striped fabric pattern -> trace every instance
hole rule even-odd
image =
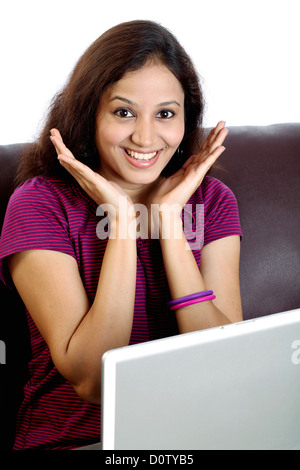
[[[107,240],[100,240],[95,233],[100,218],[96,215],[97,205],[77,185],[46,177],[37,177],[27,181],[16,189],[9,202],[0,241],[0,274],[2,281],[8,285],[12,282],[9,275],[6,262],[7,256],[16,252],[32,249],[47,249],[65,253],[75,258],[90,302],[92,302],[96,291]],[[100,441],[101,410],[99,406],[89,404],[80,399],[71,386],[59,373],[54,366],[47,346],[27,311],[31,339],[32,359],[29,365],[30,379],[25,387],[24,398],[19,415],[15,449],[69,449]],[[159,240],[137,238],[137,270],[136,295],[133,326],[130,344],[142,342],[173,335],[178,333],[174,314],[167,308],[166,303],[170,299],[168,285],[163,264]],[[236,199],[230,190],[221,182],[208,176],[187,203],[193,223],[193,232],[197,226],[197,206],[204,208],[204,238],[202,243],[206,244],[223,237],[234,235],[242,236]],[[199,266],[201,256],[201,249],[192,251]]]

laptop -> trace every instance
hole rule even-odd
[[[189,333],[107,351],[102,360],[102,422],[101,441],[103,450],[197,450],[274,450],[278,449],[285,450],[300,449],[300,308],[291,311],[202,331]]]

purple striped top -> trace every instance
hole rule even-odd
[[[76,183],[72,184],[51,178],[37,177],[27,181],[16,189],[9,202],[0,241],[0,274],[3,282],[10,286],[11,282],[5,258],[11,254],[24,250],[35,249],[47,249],[63,252],[75,258],[89,299],[92,302],[96,292],[99,274],[107,240],[100,240],[95,233],[99,218],[96,214],[97,205],[83,191]],[[31,339],[32,359],[29,365],[30,379],[25,388],[24,398],[19,415],[15,449],[39,448],[48,449],[68,449],[99,441],[100,437],[101,410],[99,406],[89,404],[80,399],[69,383],[59,374],[52,361],[49,350],[27,311]],[[130,344],[138,343],[172,335],[178,333],[175,317],[165,304],[170,300],[168,285],[163,264],[159,240],[137,238],[137,269],[136,292],[133,327]],[[231,191],[222,183],[216,179],[206,176],[202,184],[188,202],[187,206],[192,214],[194,225],[197,218],[196,209],[199,204],[204,208],[204,238],[201,245],[209,243],[220,238],[232,235],[242,235],[236,200]],[[201,255],[201,247],[192,251],[199,266]]]

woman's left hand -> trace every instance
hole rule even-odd
[[[228,133],[224,121],[220,121],[215,128],[211,131],[201,149],[199,153],[190,157],[181,168],[173,175],[162,181],[161,183],[152,195],[151,203],[158,205],[160,211],[164,208],[177,207],[180,213],[186,203],[202,182],[203,178],[215,162],[226,148],[222,145]]]

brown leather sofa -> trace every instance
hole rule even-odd
[[[279,124],[263,127],[259,126],[231,127],[225,144],[227,149],[220,159],[220,168],[214,170],[212,174],[220,179],[231,188],[237,197],[243,233],[240,275],[244,320],[293,309],[300,308],[300,123],[290,124]],[[6,352],[6,364],[0,365],[0,449],[10,449],[13,441],[17,409],[22,396],[22,386],[26,378],[27,371],[26,364],[30,355],[28,340],[28,333],[22,304],[16,293],[7,291],[0,282],[0,340],[4,341]],[[18,157],[24,144],[0,146],[0,230],[9,197],[13,190],[13,181]]]

